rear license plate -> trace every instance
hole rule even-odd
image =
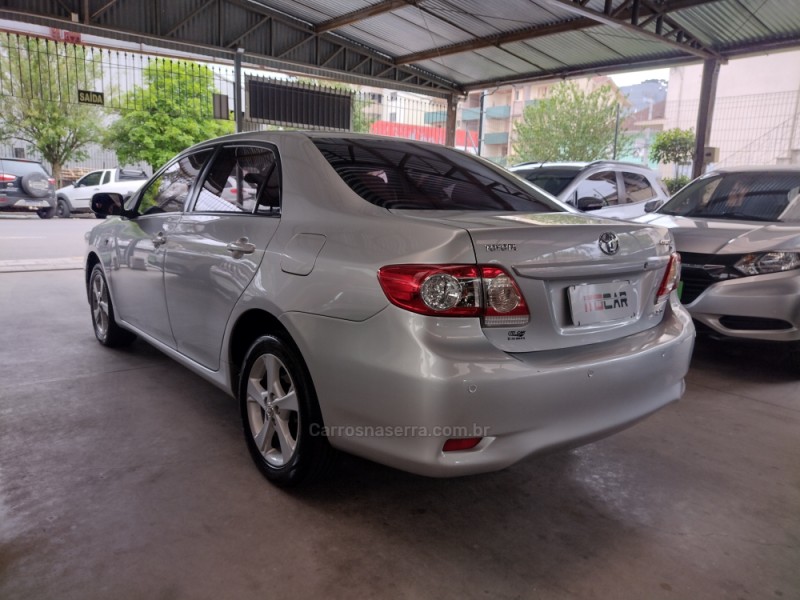
[[[586,284],[575,286],[570,286],[568,290],[573,323],[578,326],[629,319],[636,316],[636,304],[633,289],[629,281],[619,281],[601,284]]]

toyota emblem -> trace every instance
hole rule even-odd
[[[613,255],[617,253],[619,249],[619,238],[614,232],[605,232],[600,237],[598,243],[601,250],[608,255]]]

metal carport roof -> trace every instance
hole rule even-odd
[[[705,60],[725,61],[734,56],[800,46],[800,5],[794,0],[381,0],[0,0],[0,17],[231,59],[236,48],[245,48],[247,61],[278,69],[381,87],[413,89],[441,96],[507,83],[662,66]]]

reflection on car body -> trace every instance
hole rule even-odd
[[[498,167],[461,152],[436,145],[352,134],[278,132],[234,135],[200,144],[170,162],[120,208],[111,197],[92,200],[100,214],[117,214],[91,231],[87,255],[87,287],[96,337],[107,346],[128,343],[136,334],[239,399],[248,448],[261,471],[274,482],[290,486],[325,472],[335,448],[427,476],[449,476],[498,470],[538,451],[587,442],[626,427],[681,396],[694,340],[693,324],[674,294],[680,264],[667,229],[578,215]],[[251,201],[230,212],[224,189],[229,180],[252,182]],[[146,253],[147,270],[137,270],[126,260],[113,261],[114,248]],[[608,306],[594,298],[613,298]]]

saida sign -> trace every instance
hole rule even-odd
[[[99,92],[90,91],[82,90],[78,90],[78,102],[96,105],[104,105],[104,94]]]

